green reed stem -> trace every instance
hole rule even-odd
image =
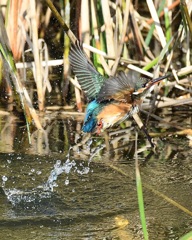
[[[166,34],[166,42],[170,42],[168,41],[170,40],[172,36],[171,29],[171,25],[169,16],[168,12],[168,8],[165,8],[164,11],[165,22]]]
[[[136,184],[138,200],[139,209],[141,224],[142,226],[144,239],[147,240],[149,239],[148,236],[147,226],[146,221],[145,212],[144,203],[142,187],[142,183],[139,169],[139,165],[137,151],[137,137],[138,133],[136,131],[135,148],[135,162],[136,180]]]
[[[192,238],[192,231],[190,231],[190,232],[186,234],[180,238],[178,239],[181,240],[191,240]]]
[[[185,0],[181,0],[180,5],[181,12],[185,27],[187,29],[186,25],[186,21],[190,32],[191,38],[192,41],[192,22],[189,14],[187,5],[186,4]]]
[[[155,27],[155,26],[154,22],[151,26],[151,27],[149,31],[145,40],[145,43],[148,47],[152,38]],[[165,5],[165,0],[163,0],[161,3],[157,12],[158,16],[160,16],[160,14],[162,11]]]

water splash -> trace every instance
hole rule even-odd
[[[2,187],[9,202],[10,201],[11,202],[13,206],[24,203],[30,203],[35,202],[33,203],[39,202],[43,199],[47,198],[51,198],[52,194],[53,191],[55,187],[58,187],[57,180],[59,175],[64,174],[65,174],[66,178],[64,182],[65,186],[69,185],[70,181],[69,179],[69,175],[71,171],[75,172],[81,175],[86,174],[88,174],[90,170],[89,166],[87,167],[82,163],[77,164],[75,160],[70,160],[70,150],[67,156],[66,155],[67,159],[64,163],[60,160],[57,160],[52,169],[48,178],[47,182],[32,189],[22,190],[14,188],[7,188],[5,187],[7,180],[8,182],[8,177],[4,176],[2,176]],[[32,173],[36,170],[32,169],[31,171]],[[41,174],[41,171],[38,171],[38,174]]]
[[[48,179],[44,186],[44,190],[48,190],[53,191],[54,187],[56,187],[58,186],[56,182],[57,179],[60,174],[64,173],[69,174],[70,170],[71,172],[72,166],[73,168],[76,164],[74,160],[70,161],[68,158],[65,163],[64,162],[63,166],[61,160],[57,160],[54,166],[54,169],[52,170]]]
[[[6,176],[2,176],[2,182],[3,180],[2,184],[2,188],[5,187],[5,184],[8,179],[8,177]]]
[[[14,206],[24,203],[40,202],[41,200],[47,198],[45,199],[51,198],[51,193],[47,191],[43,191],[40,189],[34,189],[26,191],[20,190],[15,188],[11,189],[8,189],[4,188],[4,192],[7,197],[7,200]]]
[[[88,166],[89,166],[92,160],[100,151],[106,147],[106,145],[104,144],[99,145],[101,146],[96,147],[92,153],[92,154],[89,159],[88,162]]]
[[[89,167],[84,167],[81,163],[80,166],[83,169],[79,169],[76,164],[75,160],[70,161],[68,158],[64,164],[62,164],[61,160],[57,160],[54,166],[54,168],[51,172],[49,177],[47,181],[44,185],[44,190],[46,190],[53,191],[54,187],[56,187],[58,186],[56,182],[59,175],[63,173],[67,174],[67,176],[71,171],[73,168],[75,173],[76,171],[77,173],[82,175],[84,174],[88,174],[88,173],[90,169]],[[67,177],[64,183],[67,185],[69,184],[69,180],[68,175]]]

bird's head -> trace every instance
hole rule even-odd
[[[145,96],[151,88],[153,86],[169,76],[170,75],[165,75],[167,76],[164,76],[150,80],[149,82],[149,80],[145,78],[141,78],[139,82],[139,85],[138,83],[135,90],[132,94],[132,96],[135,98],[140,98],[145,97]]]

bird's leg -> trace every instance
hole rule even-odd
[[[154,148],[154,143],[153,145],[152,139],[148,133],[148,132],[145,126],[143,125],[141,128],[142,132],[143,131],[147,138],[152,148]]]
[[[154,148],[154,145],[151,138],[148,133],[147,130],[144,125],[137,113],[134,113],[132,116],[137,124],[138,124],[139,128],[144,132],[152,148]]]

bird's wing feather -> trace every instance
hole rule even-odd
[[[121,71],[122,72],[119,72],[117,76],[113,77],[111,77],[105,81],[101,88],[101,89],[97,97],[97,101],[100,102],[113,99],[118,101],[127,102],[131,102],[131,95],[135,88],[135,84],[130,74],[128,74],[128,75]]]
[[[72,69],[77,78],[78,81],[81,86],[82,89],[85,93],[89,100],[95,99],[97,95],[100,90],[102,85],[105,78],[97,71],[83,51],[79,41],[76,41],[76,44],[73,44],[70,51],[69,58]]]

